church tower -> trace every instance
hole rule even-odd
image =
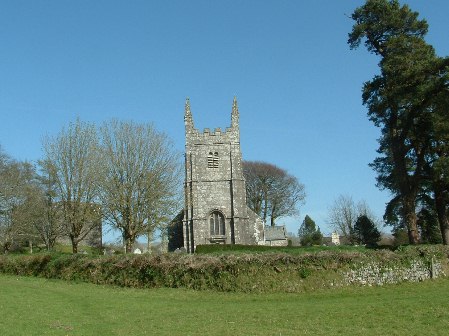
[[[204,244],[263,244],[263,221],[246,206],[246,191],[242,168],[242,157],[240,147],[239,112],[236,98],[233,99],[231,118],[231,126],[223,131],[218,127],[213,131],[206,129],[201,133],[195,128],[191,111],[189,99],[186,100],[184,121],[186,138],[185,157],[185,178],[184,189],[185,203],[183,221],[183,230],[184,246],[188,252],[194,252],[196,246]]]

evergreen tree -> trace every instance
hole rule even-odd
[[[418,214],[418,222],[417,220],[419,231],[420,229],[421,243],[438,244],[442,243],[442,238],[439,227],[438,222],[437,216],[435,212],[432,208],[422,208]]]
[[[314,221],[307,215],[306,215],[302,224],[298,231],[298,235],[300,239],[301,245],[304,246],[321,245],[322,243],[323,236],[320,231],[319,227],[317,227]]]
[[[359,216],[354,226],[354,236],[358,243],[361,244],[368,245],[373,246],[371,245],[376,245],[379,240],[381,236],[379,231],[374,224],[367,216],[363,215]]]
[[[447,133],[441,130],[447,129],[448,117],[447,100],[448,102],[449,59],[436,56],[434,49],[424,41],[428,28],[427,21],[418,19],[418,13],[413,11],[406,5],[401,6],[397,0],[367,0],[364,5],[354,11],[352,18],[355,22],[348,41],[351,48],[357,48],[363,41],[368,50],[381,58],[379,65],[381,73],[365,84],[363,90],[363,102],[368,108],[368,116],[375,125],[381,128],[378,151],[380,155],[371,165],[378,174],[377,179],[379,188],[388,189],[393,193],[392,203],[387,209],[397,209],[401,219],[407,229],[410,243],[418,243],[419,239],[416,210],[418,196],[422,191],[423,185],[433,178],[433,191],[438,201],[440,225],[445,243],[449,240],[449,229],[447,216],[448,206],[447,198],[444,194],[445,186],[441,178],[448,176],[446,167],[443,173],[436,165],[447,167],[448,145]]]

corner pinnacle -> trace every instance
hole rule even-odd
[[[188,97],[187,96],[185,103],[185,113],[186,117],[187,115],[191,115],[190,106],[190,101]]]

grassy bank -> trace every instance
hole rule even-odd
[[[446,246],[415,246],[396,251],[380,250],[349,251],[331,250],[294,254],[273,252],[259,253],[237,253],[188,255],[184,254],[138,255],[98,256],[55,254],[0,256],[0,273],[41,277],[89,282],[97,284],[141,288],[159,288],[163,287],[202,290],[213,290],[223,292],[301,292],[325,288],[332,288],[356,284],[382,284],[406,281],[419,281],[430,278],[431,274],[441,276],[448,273],[448,259],[449,251]],[[430,271],[433,262],[435,272]]]
[[[355,287],[299,294],[260,294],[222,293],[176,289],[136,289],[112,287],[37,278],[0,275],[0,310],[2,314],[0,321],[0,335],[7,335],[207,335],[425,335],[446,335],[449,328],[449,280],[442,279],[414,284],[409,283],[379,287]]]

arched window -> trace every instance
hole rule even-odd
[[[225,234],[225,222],[223,214],[218,211],[215,211],[210,214],[209,220],[210,222],[210,230],[211,236],[224,236]]]
[[[218,168],[218,152],[209,152],[208,157],[208,168]]]

